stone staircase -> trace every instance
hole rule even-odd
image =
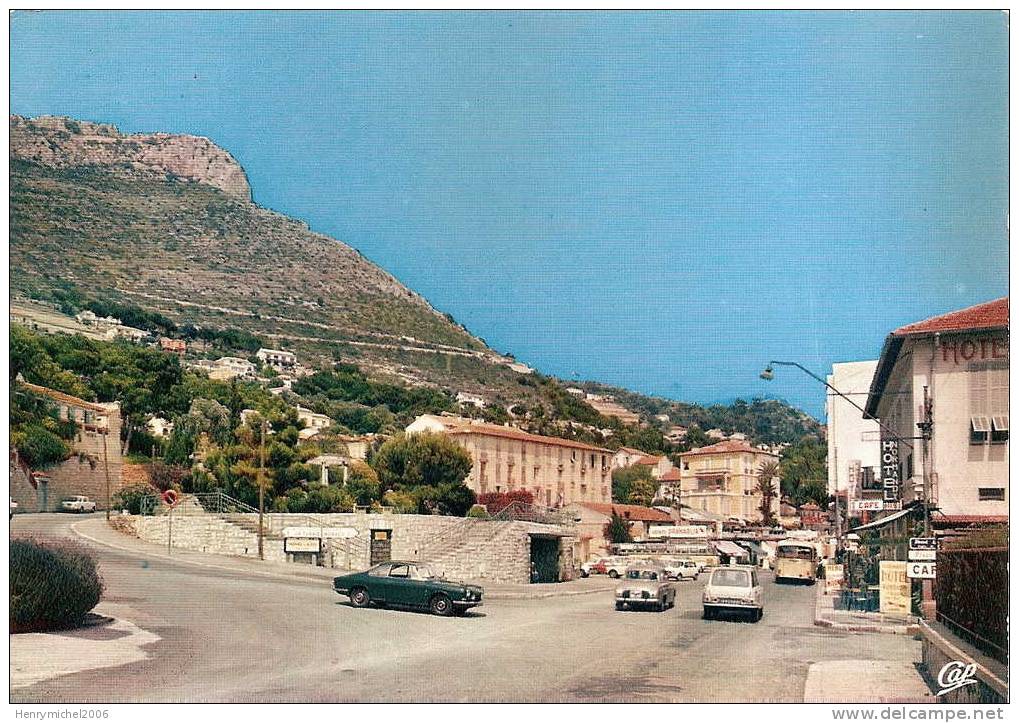
[[[440,540],[435,545],[421,551],[420,559],[433,565],[444,573],[447,578],[454,579],[471,578],[478,579],[493,578],[504,579],[506,572],[502,568],[506,557],[503,553],[505,546],[499,538],[514,536],[520,538],[519,531],[514,529],[517,525],[511,521],[488,521],[466,526],[460,534],[451,534]]]

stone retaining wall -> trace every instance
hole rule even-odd
[[[320,564],[339,569],[364,569],[370,566],[369,540],[375,530],[389,530],[391,534],[391,559],[432,561],[451,579],[522,583],[530,582],[530,536],[559,537],[560,579],[568,580],[573,578],[572,540],[569,528],[518,521],[503,522],[425,515],[326,514],[292,515],[274,513],[266,516],[267,535],[264,541],[264,555],[266,560],[287,561],[282,533],[285,527],[308,527],[317,524],[327,528],[349,527],[357,531],[357,536],[349,539],[324,538]],[[257,553],[257,514],[231,515],[229,521],[212,514],[173,516],[172,547],[224,555],[254,557]],[[170,522],[167,516],[124,516],[115,523],[123,530],[150,542],[166,544]]]

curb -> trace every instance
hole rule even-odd
[[[837,623],[821,616],[819,612],[820,602],[825,596],[820,591],[815,598],[815,604],[814,625],[817,626],[839,631],[859,633],[877,633],[903,635],[917,635],[920,631],[920,624],[898,625],[856,624]]]
[[[531,593],[524,592],[516,593],[486,593],[485,599],[496,600],[544,599],[559,597],[572,597],[611,592],[611,588],[605,589],[592,589],[572,591]]]
[[[331,583],[331,576],[310,575],[302,574],[298,571],[290,572],[247,569],[196,561],[154,552],[150,554],[144,553],[143,557],[158,558],[182,564],[243,574],[248,574],[290,581],[309,582],[325,584]],[[601,593],[611,588],[570,591],[549,591],[537,593],[521,592],[508,592],[504,593],[494,592],[485,594],[485,600],[510,600],[543,599],[558,597],[568,597]],[[138,556],[140,551],[95,538],[79,530],[77,526],[89,521],[83,520],[70,525],[71,529],[76,535],[99,545]],[[119,535],[124,533],[114,530]]]
[[[95,538],[78,529],[78,525],[86,521],[81,521],[70,525],[71,530],[77,535],[96,544],[136,556],[161,559],[187,565],[236,573],[247,574],[293,581],[308,581],[321,582],[327,579],[324,577],[282,572],[239,568],[196,561],[159,553],[140,553],[136,550]],[[125,534],[118,531],[117,534]]]

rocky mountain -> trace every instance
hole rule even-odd
[[[569,398],[553,380],[537,380],[526,367],[493,351],[456,322],[346,244],[309,230],[306,224],[253,204],[245,173],[231,155],[204,138],[163,134],[122,134],[113,126],[57,117],[26,118],[10,116],[10,275],[12,296],[126,305],[162,315],[177,324],[253,334],[265,345],[292,350],[310,367],[337,361],[353,363],[376,379],[475,394],[505,408],[562,407],[570,419]],[[583,414],[598,422],[595,411],[583,405]]]
[[[12,152],[18,158],[54,168],[69,168],[83,166],[126,167],[137,173],[158,176],[169,175],[215,187],[238,199],[251,200],[250,188],[244,170],[231,155],[205,138],[161,133],[123,135],[115,126],[50,116],[29,119],[13,115],[10,124],[10,139]]]

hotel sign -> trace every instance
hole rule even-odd
[[[964,338],[960,340],[948,339],[941,339],[941,349],[944,362],[952,362],[957,365],[961,363],[998,359],[1003,360],[1008,359],[1008,341],[1002,337],[996,337],[990,338],[985,336],[974,338]]]
[[[901,509],[901,487],[899,457],[899,445],[897,439],[882,435],[881,448],[881,472],[884,509]]]

